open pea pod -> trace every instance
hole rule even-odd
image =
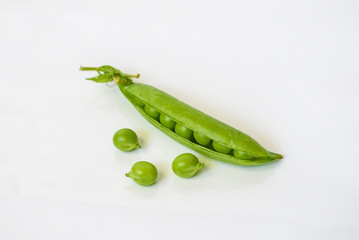
[[[121,71],[110,66],[105,65],[97,68],[91,67],[81,67],[80,70],[84,71],[93,70],[98,72],[99,76],[87,79],[102,83],[114,81],[118,86],[123,94],[146,120],[173,139],[186,146],[204,155],[221,161],[238,165],[247,166],[257,165],[283,158],[282,155],[268,151],[252,138],[246,134],[194,108],[172,96],[154,87],[144,84],[138,83],[134,83],[131,78],[138,78],[140,75],[131,75],[123,73]]]

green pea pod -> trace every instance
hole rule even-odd
[[[97,71],[100,75],[94,78],[89,78],[89,80],[103,83],[105,78],[101,75],[106,75],[107,82],[114,81],[118,86],[125,97],[129,100],[142,116],[157,128],[178,142],[208,157],[229,163],[245,166],[257,165],[283,158],[282,155],[268,151],[252,138],[246,134],[206,114],[196,109],[168,94],[154,87],[145,84],[135,83],[130,78],[138,78],[140,75],[130,75],[123,73],[119,70],[106,65],[98,68],[88,67],[80,67],[81,71],[92,70]],[[203,146],[197,142],[194,137],[185,137],[179,135],[174,130],[162,125],[158,118],[157,114],[155,118],[146,112],[144,108],[153,110],[168,117],[178,124],[188,129],[189,133],[194,132],[211,139],[215,146],[221,145],[225,148],[231,149],[230,151],[220,152],[215,150],[212,145]]]

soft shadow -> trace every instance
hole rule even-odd
[[[205,167],[195,176],[189,179],[173,178],[172,185],[176,191],[187,194],[197,194],[198,192],[205,191],[239,191],[242,189],[251,188],[261,184],[270,178],[275,172],[281,164],[282,160],[271,162],[263,165],[255,166],[238,166],[206,158],[203,162],[205,163]]]

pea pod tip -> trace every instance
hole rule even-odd
[[[274,153],[270,152],[271,155],[273,155],[273,158],[276,159],[283,159],[283,155],[276,153]]]

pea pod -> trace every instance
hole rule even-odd
[[[238,165],[247,166],[257,165],[283,158],[282,155],[268,151],[252,138],[246,134],[204,113],[196,109],[168,94],[154,87],[144,84],[132,82],[132,78],[138,78],[139,74],[135,75],[131,75],[123,73],[119,70],[107,65],[99,67],[81,67],[80,70],[85,71],[93,70],[98,72],[99,76],[86,79],[101,83],[114,81],[118,86],[123,94],[127,98],[143,117],[160,130],[178,142],[204,155],[221,161]],[[159,119],[162,114],[162,120],[166,117],[172,120],[180,131],[162,124]],[[212,143],[205,146],[199,142],[193,137],[193,133],[209,139]],[[221,146],[220,149],[216,146]]]

